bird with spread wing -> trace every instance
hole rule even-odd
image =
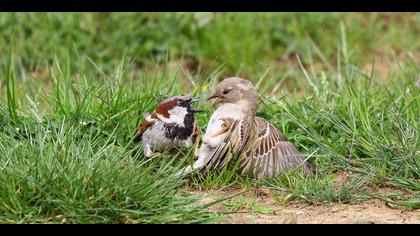
[[[302,167],[305,173],[309,173],[314,170],[314,166],[305,160],[305,159],[288,139],[275,127],[263,118],[255,116],[258,106],[258,98],[256,89],[250,81],[236,77],[231,77],[223,80],[216,87],[214,92],[207,99],[215,99],[215,104],[219,105],[211,117],[202,140],[198,155],[198,160],[191,165],[177,173],[186,175],[195,172],[207,173],[207,171],[215,169],[220,169],[227,165],[233,161],[239,161],[239,170],[241,174],[249,174],[255,178],[273,178],[285,172],[286,171]]]

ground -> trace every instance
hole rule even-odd
[[[251,206],[245,204],[240,210],[240,213],[235,213],[229,214],[220,222],[231,224],[245,224],[249,223],[254,224],[356,224],[360,223],[365,224],[420,224],[420,209],[412,210],[393,208],[389,207],[377,200],[373,200],[343,204],[336,203],[312,205],[305,204],[298,202],[292,202],[286,205],[280,205],[273,200],[270,196],[252,193],[241,194],[247,199],[252,199],[253,206],[259,206],[264,212],[253,211]],[[206,191],[189,191],[193,195],[200,194],[207,195],[201,203],[208,203],[218,198],[228,195],[234,195],[242,190],[231,190],[222,192]],[[230,210],[225,203],[217,203],[209,208],[209,212],[225,212]]]

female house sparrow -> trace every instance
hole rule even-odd
[[[200,112],[201,110],[196,108],[192,108],[191,105],[200,99],[183,96],[174,96],[163,101],[156,107],[156,111],[150,114],[145,114],[145,120],[136,130],[134,137],[134,141],[143,141],[144,155],[147,157],[153,157],[158,155],[161,153],[155,153],[152,151],[161,151],[164,149],[183,145],[190,146],[199,138],[200,130],[194,115],[195,112]]]
[[[202,140],[202,144],[199,150],[198,160],[192,166],[189,166],[177,173],[187,174],[195,171],[205,172],[206,170],[223,168],[230,160],[238,160],[240,165],[239,169],[242,174],[249,173],[255,178],[273,178],[283,173],[287,170],[296,168],[302,165],[306,173],[312,172],[313,167],[309,162],[308,164],[289,140],[275,127],[263,118],[256,116],[256,111],[258,107],[257,100],[257,93],[255,88],[250,81],[235,77],[225,79],[217,85],[213,94],[208,97],[208,99],[216,99],[214,104],[221,104],[212,115]]]

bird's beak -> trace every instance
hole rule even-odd
[[[199,98],[192,98],[189,103],[190,105],[197,102],[201,101],[201,99]],[[198,108],[191,107],[189,110],[192,112],[201,112],[204,111]]]
[[[210,95],[207,99],[207,100],[216,99],[214,103],[217,105],[218,104],[220,104],[224,102],[224,98],[221,96],[214,94]]]
[[[200,110],[202,109],[192,107],[192,108],[189,109],[190,111],[194,113],[198,112],[202,112],[204,110]]]
[[[215,94],[212,94],[206,99],[209,100],[219,97],[219,96]]]
[[[190,105],[197,102],[201,101],[201,99],[199,98],[192,98],[189,102]]]

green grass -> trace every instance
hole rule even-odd
[[[213,218],[210,214],[201,211],[199,206],[194,207],[195,197],[186,196],[180,191],[183,181],[172,177],[171,173],[183,163],[174,164],[175,158],[156,161],[145,161],[139,148],[131,142],[131,135],[139,114],[149,104],[136,95],[140,93],[148,97],[149,85],[139,90],[123,82],[118,83],[118,78],[100,86],[75,84],[60,76],[57,80],[52,94],[42,94],[53,110],[42,115],[34,102],[26,114],[20,111],[1,110],[0,154],[1,158],[0,196],[2,200],[0,222],[32,222],[107,223],[160,223],[181,222],[185,223],[204,222]],[[159,86],[155,83],[150,91],[155,91]],[[17,120],[12,116],[15,112],[19,114]],[[72,89],[61,89],[66,86],[72,86]],[[166,80],[163,76],[155,80]]]
[[[214,222],[221,214],[206,212],[207,205],[199,205],[200,196],[191,196],[185,193],[185,185],[198,189],[240,188],[247,190],[266,186],[277,193],[279,205],[295,200],[313,204],[336,202],[354,202],[377,198],[390,206],[418,209],[420,205],[420,156],[419,123],[420,117],[419,58],[420,42],[416,36],[420,30],[419,14],[401,14],[243,13],[194,14],[190,13],[129,14],[117,13],[1,13],[0,53],[5,56],[0,58],[0,223],[52,222],[57,223],[192,223]],[[252,79],[261,94],[258,115],[266,118],[282,131],[317,168],[316,175],[305,177],[296,171],[266,182],[235,175],[234,167],[213,173],[204,178],[194,177],[189,183],[172,177],[172,173],[194,160],[191,150],[184,148],[174,154],[169,153],[149,162],[142,155],[142,149],[131,140],[133,132],[141,120],[143,111],[151,111],[158,102],[168,96],[179,94],[207,95],[219,79],[234,75]],[[226,210],[239,211],[246,205],[254,214],[271,212],[251,200],[240,197],[225,201]],[[213,108],[205,102],[199,105],[206,111],[198,115],[200,126],[204,129]],[[185,65],[187,60],[199,62],[197,68]],[[348,173],[349,179],[337,179],[337,173]],[[287,57],[298,54],[300,61]],[[365,72],[374,63],[373,72]]]

